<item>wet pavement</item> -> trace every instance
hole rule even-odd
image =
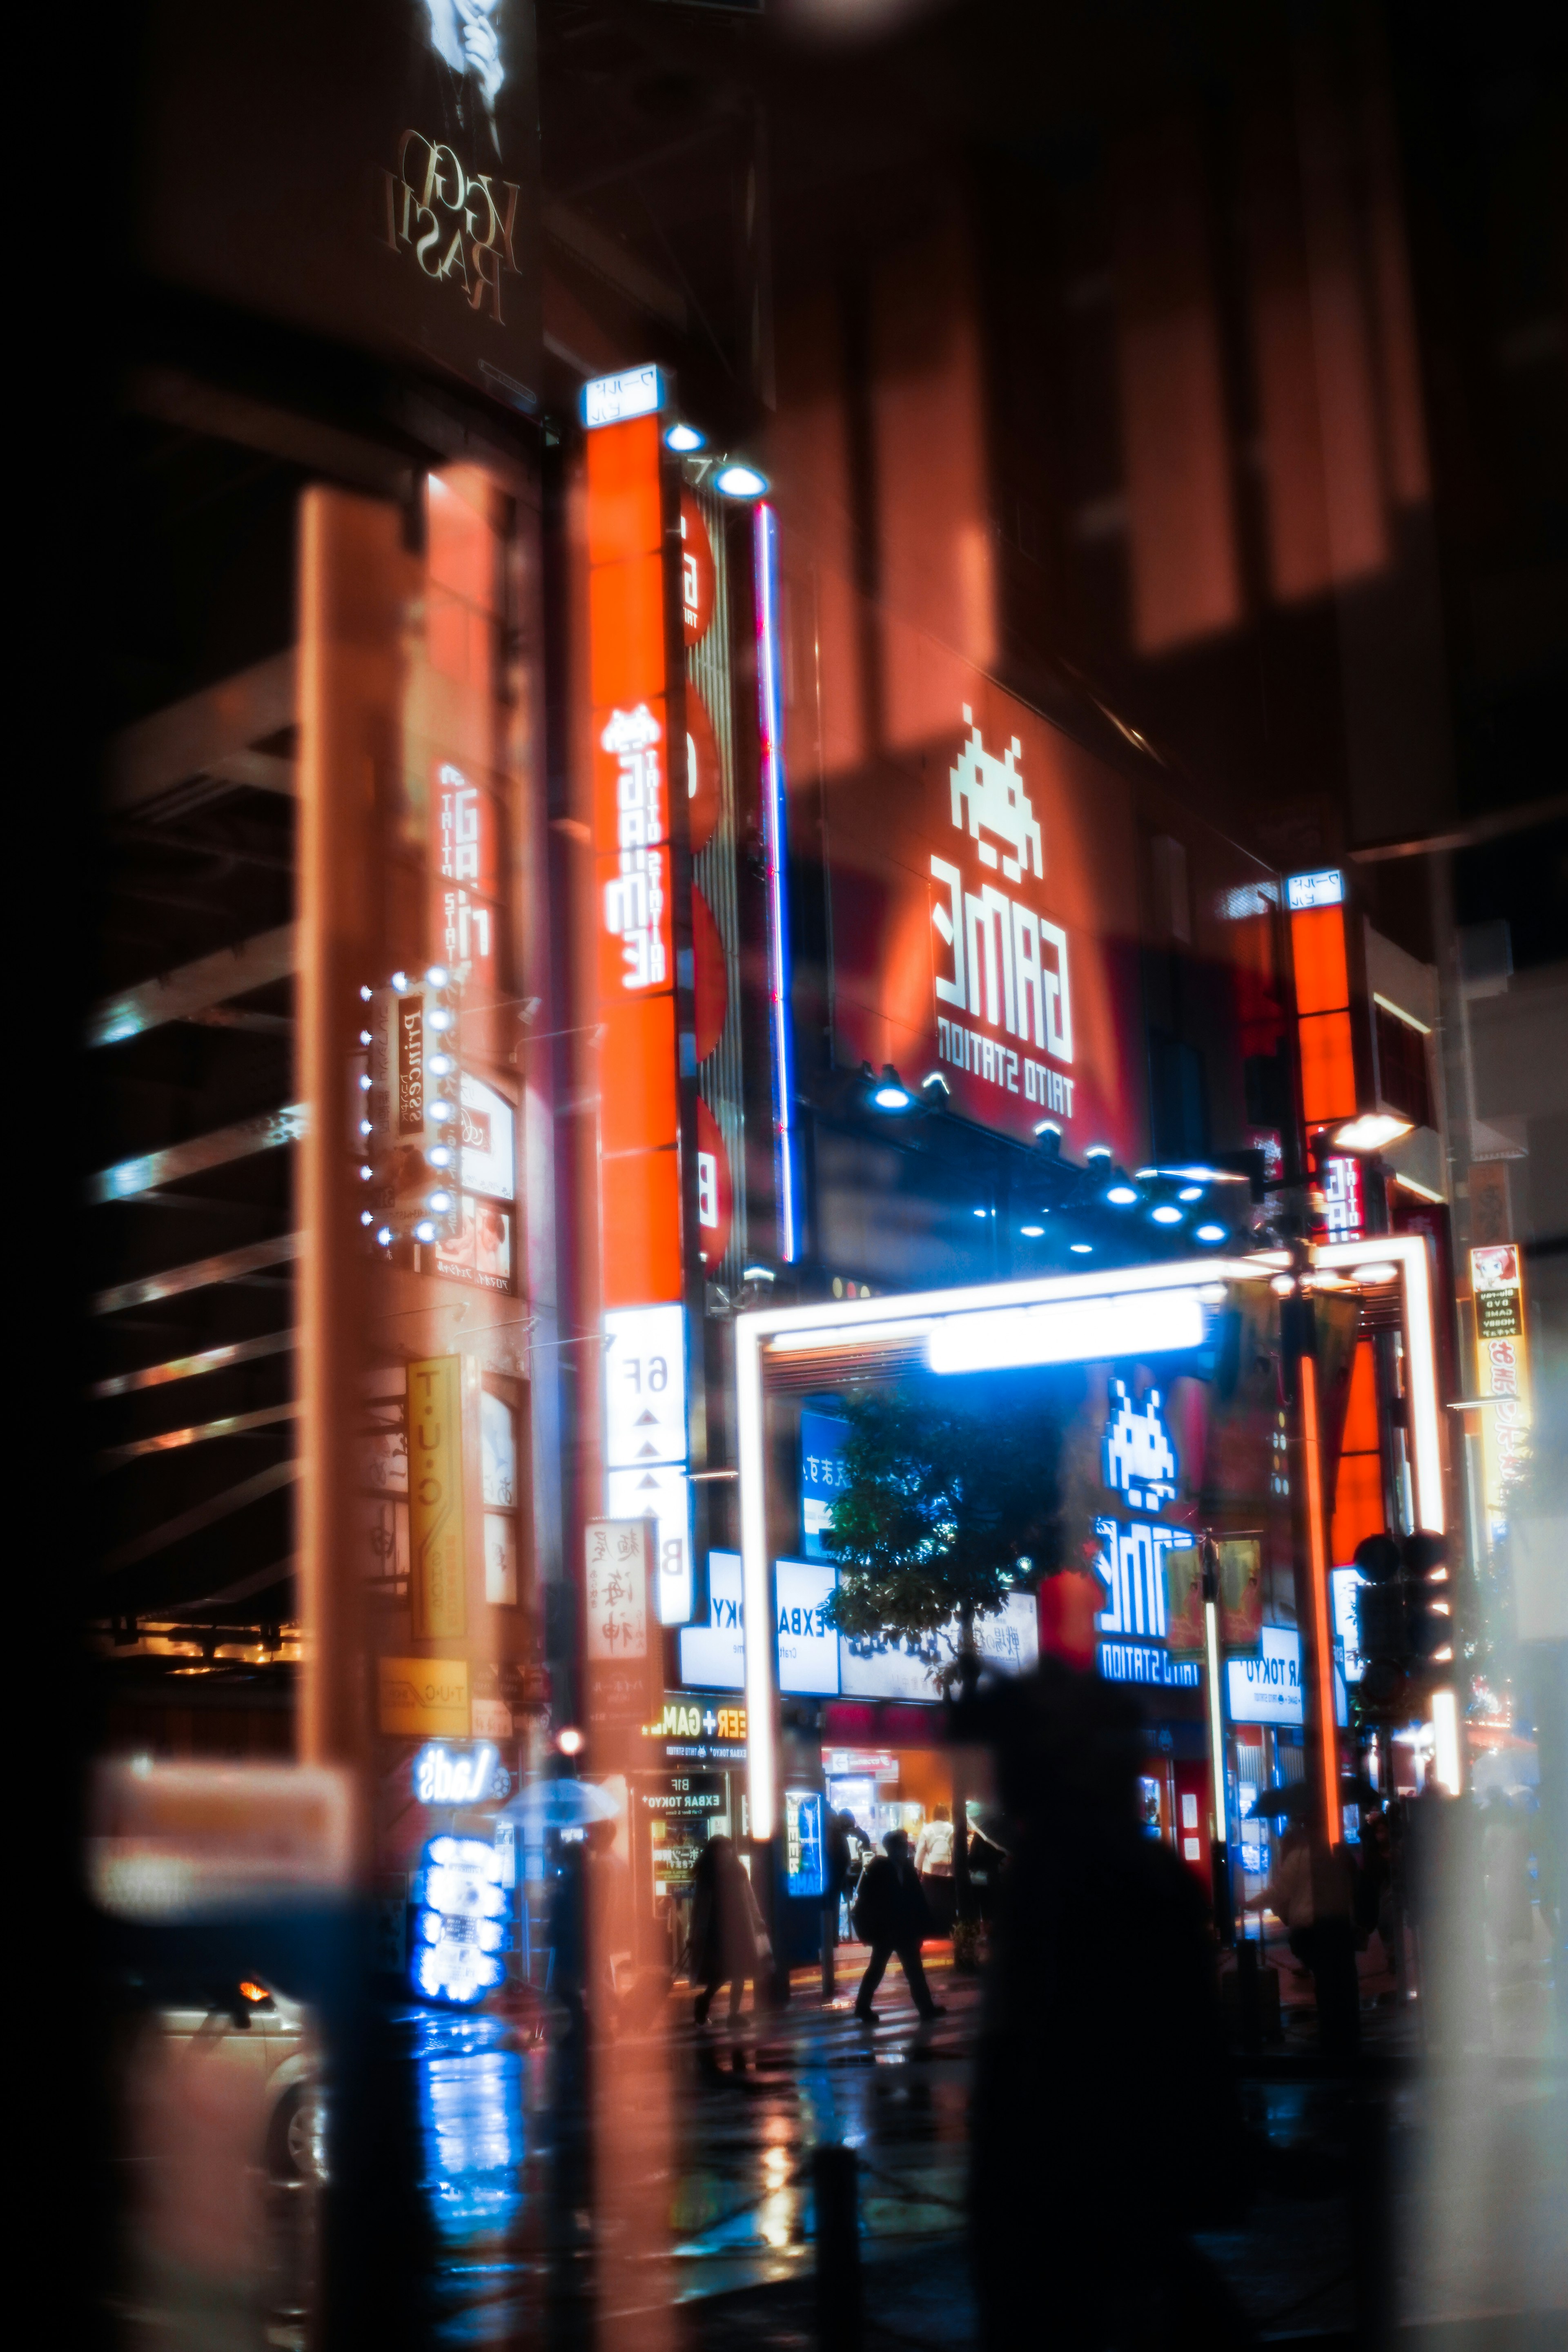
[[[894,1970],[869,2028],[852,2015],[853,1952],[831,2007],[803,1976],[785,2010],[697,2027],[683,1990],[644,2030],[594,2051],[574,2096],[570,2055],[496,2018],[421,2022],[425,2188],[437,2228],[430,2319],[441,2345],[584,2337],[657,2352],[741,2343],[780,2347],[818,2342],[812,2152],[826,2143],[853,2148],[858,2163],[867,2341],[958,2352],[977,2335],[963,2248],[968,2095],[980,1988],[937,1959],[931,1982],[948,2014],[921,2025]],[[1387,2126],[1395,2254],[1392,2293],[1401,2322],[1484,2322],[1479,2345],[1568,2339],[1568,2139],[1561,2071],[1497,2053],[1446,2074],[1420,2069],[1418,2031],[1409,2011],[1365,2013],[1370,2056]],[[1283,2044],[1248,2064],[1241,2092],[1258,2160],[1246,2225],[1199,2239],[1264,2340],[1349,2340],[1355,2318],[1352,2112],[1344,2083],[1316,2075],[1310,2015],[1292,2000]],[[1498,2332],[1488,2314],[1547,2314],[1548,2334]]]

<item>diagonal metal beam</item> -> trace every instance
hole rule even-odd
[[[152,1454],[182,1449],[195,1444],[262,1430],[300,1417],[302,1408],[298,1399],[235,1415],[228,1415],[103,1449],[95,1459],[100,1472],[112,1469]]]
[[[89,1181],[88,1199],[93,1204],[130,1199],[161,1186],[300,1139],[305,1131],[309,1106],[297,1103],[120,1163],[93,1176]]]
[[[289,923],[247,940],[235,948],[205,956],[101,1002],[89,1015],[86,1037],[90,1047],[117,1044],[163,1024],[194,1017],[234,997],[290,976],[297,967],[298,927]]]
[[[250,752],[253,746],[295,721],[297,709],[296,656],[290,648],[123,729],[112,745],[107,796],[110,807],[119,812],[144,804],[194,776],[222,772],[222,763]],[[232,780],[255,782],[255,774],[237,772]]]
[[[297,1571],[297,1554],[248,1574],[219,1591],[204,1595],[195,1600],[170,1604],[170,1615],[175,1618],[247,1599],[294,1576]]]
[[[272,1465],[124,1544],[105,1557],[100,1564],[104,1573],[117,1571],[143,1560],[299,1479],[304,1466],[298,1456]]]
[[[94,1401],[134,1393],[178,1381],[210,1374],[227,1368],[298,1349],[299,1333],[291,1328],[233,1343],[228,1343],[100,1381],[88,1392]]]
[[[302,1254],[303,1236],[297,1233],[247,1244],[100,1291],[91,1301],[93,1313],[109,1314],[155,1302],[189,1291],[241,1278],[299,1257]]]

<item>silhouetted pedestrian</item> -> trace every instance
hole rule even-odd
[[[914,1867],[909,1837],[903,1830],[892,1830],[883,1838],[884,1854],[870,1861],[863,1871],[853,1917],[858,1937],[870,1946],[870,1958],[856,1999],[856,2016],[868,2022],[874,2017],[872,2002],[889,1958],[897,1953],[911,1996],[923,2019],[944,2013],[931,1997],[921,1957],[921,1943],[932,1927]]]
[[[914,1867],[937,1934],[951,1935],[954,1917],[954,1832],[949,1805],[938,1803],[931,1822],[922,1826],[914,1851]]]
[[[1236,2219],[1238,2187],[1250,2174],[1218,2011],[1214,1940],[1201,1888],[1168,1847],[1142,1834],[1138,1784],[1145,1732],[1135,1705],[1125,1694],[1056,1663],[979,1702],[960,1737],[992,1736],[996,1746],[1002,1831],[1012,1856],[1001,1889],[977,2069],[972,2130],[971,2242],[983,2352],[1013,2352],[1047,2334],[1053,2352],[1095,2352],[1105,2345],[1240,2347],[1250,2334],[1234,2296],[1186,2233]]]
[[[706,2023],[713,1996],[727,1982],[730,1987],[729,2014],[732,2021],[740,2013],[745,1980],[752,1979],[755,1999],[767,1939],[748,1874],[730,1837],[721,1834],[706,1841],[694,1869],[694,1894],[690,1935],[691,1978],[700,1987],[693,2007],[697,2023]]]

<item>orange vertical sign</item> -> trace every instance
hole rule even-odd
[[[410,1362],[407,1373],[408,1423],[408,1470],[413,1633],[419,1639],[459,1638],[467,1632],[462,1495],[461,1397],[458,1357],[448,1356]]]
[[[679,1300],[681,1291],[668,723],[666,696],[666,587],[658,419],[653,415],[592,430],[586,444],[597,998],[601,1031],[601,1181],[603,1300],[606,1308]]]

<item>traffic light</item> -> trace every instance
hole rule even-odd
[[[1450,1667],[1454,1654],[1454,1631],[1447,1589],[1447,1545],[1443,1537],[1420,1531],[1406,1539],[1403,1550],[1407,1646],[1413,1675],[1426,1681],[1447,1679],[1443,1673],[1433,1674],[1432,1669]]]
[[[1446,1666],[1453,1656],[1453,1630],[1447,1591],[1447,1549],[1444,1538],[1422,1531],[1398,1543],[1385,1533],[1368,1537],[1356,1549],[1352,1559],[1363,1580],[1356,1593],[1358,1643],[1364,1664],[1358,1694],[1362,1711],[1375,1718],[1388,1720],[1408,1715],[1424,1704],[1436,1669]]]
[[[363,1190],[360,1223],[372,1244],[386,1255],[413,1244],[435,1247],[454,1243],[461,1231],[460,1181],[463,1119],[458,1048],[460,1003],[458,987],[446,966],[433,965],[420,977],[399,971],[383,988],[361,987],[365,1024],[359,1035],[365,1057],[356,1070],[354,1129]]]

